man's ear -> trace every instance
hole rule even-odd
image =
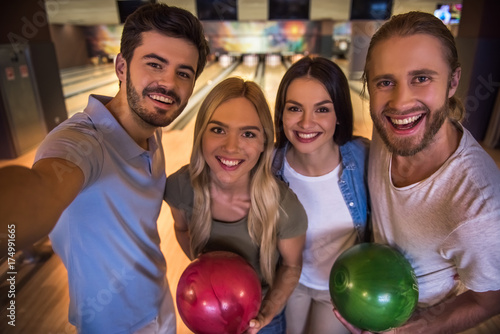
[[[118,78],[120,82],[126,81],[127,65],[127,64],[121,53],[119,53],[116,58],[115,65],[115,71]]]
[[[456,90],[457,90],[461,75],[461,67],[459,67],[452,73],[451,78],[449,84],[449,89],[448,98],[450,98],[455,94]]]

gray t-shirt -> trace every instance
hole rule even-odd
[[[421,307],[430,306],[458,293],[465,287],[476,292],[481,292],[500,289],[500,172],[494,162],[466,129],[461,129],[463,133],[459,146],[438,171],[423,181],[404,187],[394,187],[391,178],[391,154],[386,148],[382,140],[375,134],[372,143],[369,162],[369,186],[371,197],[374,240],[379,243],[389,244],[401,250],[411,263],[415,271],[419,285],[419,302]],[[456,273],[461,278],[456,280]]]
[[[205,252],[219,250],[230,251],[238,254],[244,258],[251,264],[258,274],[264,287],[266,285],[260,270],[259,259],[259,246],[253,243],[248,232],[247,217],[245,217],[239,221],[230,223],[213,220],[210,237],[204,250]],[[305,234],[307,227],[307,215],[302,205],[295,194],[283,183],[279,180],[280,190],[280,217],[278,223],[278,239],[284,239],[291,238]],[[185,212],[188,220],[192,224],[191,220],[194,198],[194,192],[190,180],[187,166],[185,166],[167,178],[167,184],[165,194],[165,201],[170,205]]]

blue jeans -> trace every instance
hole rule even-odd
[[[286,325],[285,312],[284,310],[274,317],[272,321],[258,332],[258,334],[286,334]]]

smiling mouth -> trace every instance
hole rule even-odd
[[[165,104],[170,105],[174,103],[174,100],[170,98],[163,96],[154,94],[150,94],[149,97],[154,100]]]
[[[320,132],[308,133],[298,132],[297,130],[296,134],[299,138],[304,139],[311,139],[315,137],[319,136]]]
[[[224,165],[228,167],[234,167],[242,163],[244,161],[242,160],[231,160],[219,157],[216,157],[218,161],[222,163]]]
[[[395,118],[387,117],[387,118],[395,129],[400,130],[407,130],[415,127],[424,118],[424,114],[420,114],[418,115],[405,118]]]

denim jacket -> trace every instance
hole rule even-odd
[[[353,220],[358,236],[358,241],[362,242],[369,241],[370,237],[369,224],[370,209],[369,196],[367,184],[367,172],[369,145],[369,141],[366,138],[357,137],[340,147],[341,162],[343,169],[339,181],[339,187]],[[273,173],[280,179],[287,183],[289,183],[284,176],[284,158],[290,144],[288,143],[285,147],[275,150],[272,167]]]

